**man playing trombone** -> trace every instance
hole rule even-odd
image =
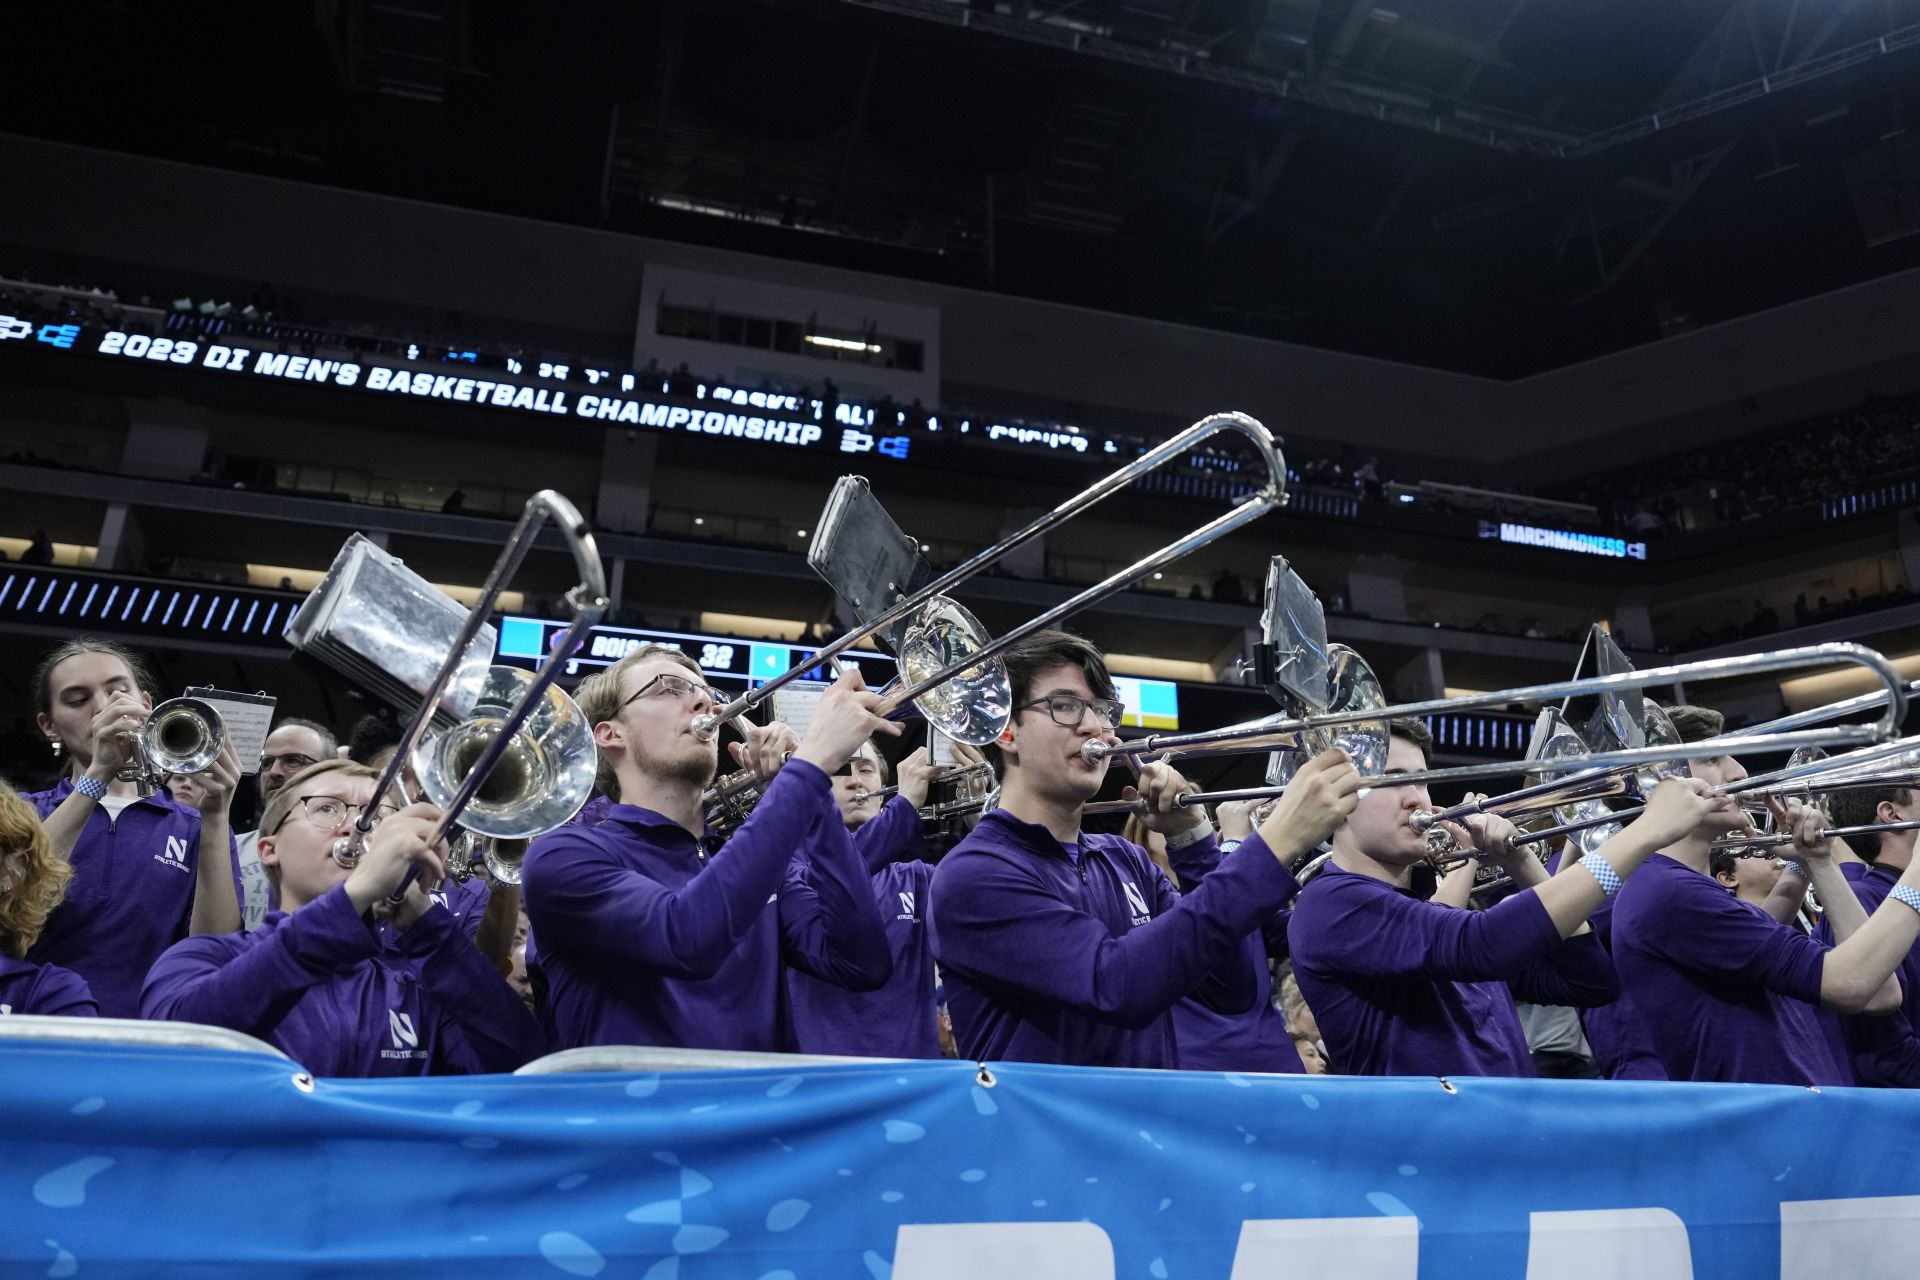
[[[1179,1065],[1171,1007],[1191,992],[1223,1012],[1244,1013],[1255,1001],[1254,966],[1264,961],[1258,931],[1298,890],[1291,871],[1352,809],[1361,779],[1342,753],[1329,750],[1302,768],[1272,816],[1183,898],[1141,848],[1123,839],[1081,831],[1082,808],[1100,790],[1107,764],[1083,752],[1088,742],[1114,742],[1121,711],[1100,650],[1075,635],[1043,629],[1005,653],[1013,697],[1011,721],[995,744],[1001,765],[1001,804],[941,861],[932,884],[932,934],[962,1057],[1172,1069]],[[1177,850],[1214,837],[1203,810],[1177,804],[1187,783],[1164,763],[1147,766],[1138,787],[1143,818]]]
[[[1514,824],[1489,814],[1469,819],[1469,828],[1445,824],[1456,842],[1505,867],[1522,890],[1483,912],[1420,899],[1409,890],[1412,870],[1430,856],[1413,815],[1431,807],[1424,786],[1376,787],[1364,793],[1347,822],[1333,833],[1331,864],[1303,890],[1289,925],[1289,943],[1296,976],[1334,1059],[1344,1072],[1373,1075],[1535,1075],[1509,982],[1535,1003],[1581,1006],[1606,1003],[1619,991],[1604,952],[1584,922],[1654,850],[1695,826],[1708,806],[1702,782],[1672,781],[1659,787],[1641,818],[1589,855],[1550,878],[1531,854],[1513,848]],[[1419,721],[1393,720],[1385,774],[1412,773],[1425,769],[1432,736]]]
[[[1735,795],[1719,796],[1687,830],[1675,834],[1618,898],[1613,919],[1614,955],[1622,984],[1637,1006],[1672,1079],[1810,1085],[1855,1083],[1855,1073],[1839,1051],[1835,1029],[1823,1013],[1888,1013],[1900,1007],[1901,989],[1894,973],[1920,934],[1920,869],[1908,868],[1870,920],[1833,862],[1818,811],[1794,807],[1784,817],[1794,856],[1807,867],[1838,942],[1830,948],[1726,892],[1708,876],[1714,842],[1747,826]],[[1682,705],[1668,713],[1683,741],[1691,743],[1720,735],[1724,718],[1716,711]],[[1691,761],[1692,781],[1728,787],[1748,777],[1736,759],[1721,756]]]
[[[783,963],[858,991],[876,988],[890,976],[888,944],[867,876],[834,804],[829,776],[874,733],[901,731],[873,711],[878,700],[852,668],[823,697],[798,745],[786,725],[750,727],[736,757],[770,780],[752,813],[721,847],[707,837],[703,797],[717,767],[717,741],[697,733],[695,721],[723,703],[692,659],[670,646],[645,645],[581,684],[576,700],[590,723],[616,801],[596,826],[565,826],[536,840],[526,859],[522,886],[555,1049],[606,1043],[791,1052],[797,1047]]]

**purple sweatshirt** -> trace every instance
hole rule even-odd
[[[1536,1074],[1514,1003],[1514,990],[1533,1003],[1581,1007],[1612,1000],[1620,990],[1603,948],[1591,934],[1562,939],[1535,891],[1521,891],[1481,912],[1425,901],[1380,880],[1330,865],[1302,892],[1288,931],[1294,972],[1338,1071],[1364,1075],[1475,1075],[1532,1076]]]
[[[1243,1014],[1222,1014],[1193,996],[1184,997],[1172,1008],[1179,1063],[1183,1070],[1301,1074],[1305,1071],[1281,1010],[1274,1004],[1268,957],[1286,958],[1286,930],[1291,911],[1282,909],[1261,930],[1264,944],[1253,957],[1256,1004]],[[1217,866],[1221,849],[1216,841],[1204,839],[1169,853],[1169,862],[1188,891]]]
[[[1143,849],[1116,836],[1082,833],[1080,845],[1067,850],[1044,827],[1020,821],[1004,810],[994,810],[939,863],[931,892],[933,941],[961,1056],[979,1060],[1018,1060],[1086,1065],[1172,1068],[1180,1065],[1170,1009],[1183,996],[1197,991],[1222,1011],[1243,1012],[1253,1007],[1257,928],[1297,891],[1296,881],[1256,836],[1248,840],[1183,899]]]
[[[1902,1009],[1894,1015],[1859,1015],[1842,1017],[1843,1045],[1860,1084],[1887,1087],[1920,1087],[1920,1036],[1916,1036],[1915,1027],[1920,1027],[1920,945],[1901,961],[1897,973],[1902,989]],[[1868,915],[1876,911],[1898,882],[1900,873],[1891,868],[1848,862],[1838,865]],[[1814,930],[1814,938],[1830,947],[1834,941],[1831,925],[1824,917]]]
[[[787,978],[799,1048],[808,1053],[911,1058],[939,1058],[940,1052],[931,945],[925,922],[933,866],[921,860],[892,861],[919,841],[922,819],[910,800],[895,795],[876,815],[851,833],[853,845],[871,874],[871,890],[885,929],[892,960],[892,976],[877,990],[859,993],[790,969]]]
[[[556,1048],[628,1044],[793,1052],[797,1047],[782,961],[845,987],[872,990],[891,975],[887,940],[869,881],[834,805],[827,775],[803,760],[783,766],[748,819],[712,857],[689,831],[662,815],[634,805],[613,805],[600,825],[563,827],[536,840],[527,857],[522,889],[547,993],[546,1008]]]
[[[1653,1043],[1652,1037],[1629,995],[1624,990],[1614,1001],[1580,1010],[1580,1019],[1598,1070],[1607,1079],[1665,1080],[1669,1077]],[[1613,900],[1609,898],[1589,918],[1589,925],[1611,960]],[[1556,853],[1548,864],[1549,874],[1557,874],[1562,856]]]
[[[141,985],[150,967],[170,945],[187,937],[198,872],[201,817],[196,809],[178,804],[164,789],[126,806],[114,820],[98,806],[88,820],[70,856],[74,873],[63,902],[53,912],[27,959],[69,968],[86,980],[104,1017],[138,1017]],[[45,819],[73,792],[70,777],[52,789],[24,796]]]
[[[192,937],[169,948],[148,974],[140,1016],[224,1026],[271,1042],[316,1075],[374,1077],[511,1071],[545,1050],[538,1026],[513,991],[465,937],[451,913],[434,904],[393,944],[400,955],[390,955],[340,885],[296,912],[271,912],[256,932]]]
[[[1613,921],[1614,956],[1621,980],[1641,1014],[1672,1080],[1800,1084],[1853,1084],[1852,1069],[1836,1059],[1818,1002],[1826,947],[1729,893],[1713,879],[1663,855],[1654,855],[1629,879],[1616,900]]]
[[[0,1015],[35,1015],[96,1017],[99,1013],[98,1006],[85,981],[72,971],[50,964],[35,964],[0,954]]]

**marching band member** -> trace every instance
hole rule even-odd
[[[555,1045],[634,1044],[788,1051],[797,1047],[782,962],[854,990],[872,990],[891,974],[887,940],[866,872],[834,805],[829,776],[873,733],[901,731],[872,711],[879,700],[850,668],[816,707],[807,734],[781,764],[794,734],[785,725],[751,726],[735,757],[772,779],[750,817],[719,848],[707,837],[701,797],[716,773],[717,746],[694,735],[694,719],[721,702],[696,663],[674,647],[645,644],[582,684],[576,698],[591,724],[617,801],[596,826],[567,825],[536,840],[526,861],[522,885]]]
[[[317,763],[337,757],[337,742],[331,730],[314,721],[286,716],[273,726],[263,743],[255,785],[263,806],[292,776]],[[257,856],[259,833],[257,829],[237,836],[235,852],[242,888],[241,909],[243,930],[250,931],[257,928],[273,905],[269,879]]]
[[[55,850],[70,859],[74,874],[65,900],[50,916],[28,959],[68,967],[86,979],[105,1017],[137,1017],[141,984],[149,967],[169,945],[191,934],[222,934],[241,926],[227,809],[240,773],[229,742],[205,774],[198,809],[181,805],[163,788],[143,798],[134,783],[118,780],[118,772],[137,757],[137,735],[152,707],[144,663],[135,653],[113,642],[83,637],[60,646],[43,659],[32,680],[38,727],[69,765],[68,774],[55,788],[23,797],[39,811]]]
[[[1140,847],[1115,836],[1084,833],[1081,808],[1099,791],[1107,767],[1081,754],[1088,741],[1113,741],[1121,713],[1102,654],[1088,641],[1061,631],[1042,631],[1005,654],[1013,692],[1013,717],[995,745],[1001,757],[1001,804],[941,861],[932,884],[932,932],[961,1055],[978,1060],[1007,1059],[1109,1066],[1178,1067],[1171,1007],[1192,992],[1226,1013],[1252,1008],[1259,927],[1298,891],[1291,870],[1351,811],[1360,777],[1340,752],[1328,752],[1306,766],[1268,820],[1183,899]],[[1176,804],[1186,782],[1162,763],[1143,770],[1138,790],[1146,824],[1177,850],[1214,837],[1203,812]]]
[[[33,806],[0,784],[0,1014],[97,1016],[98,1006],[84,980],[71,970],[50,964],[37,964],[25,960],[47,919],[62,898],[72,873],[70,865],[56,854]]]
[[[371,1077],[510,1071],[544,1051],[538,1025],[505,981],[472,946],[446,908],[430,900],[426,887],[444,873],[444,844],[427,842],[441,814],[429,804],[396,807],[397,796],[376,797],[377,774],[366,767],[335,758],[302,770],[267,802],[257,848],[282,905],[253,932],[190,938],[167,949],[147,977],[141,1005],[142,1016],[224,1026],[270,1041],[318,1075]],[[372,806],[377,819],[358,864],[348,871],[331,854],[336,840],[354,833],[356,816]],[[416,864],[420,870],[397,907],[387,901]],[[377,926],[385,922],[397,932],[391,952],[382,944]]]
[[[1521,890],[1483,912],[1419,899],[1407,890],[1414,868],[1426,860],[1425,837],[1410,824],[1414,812],[1432,807],[1424,786],[1380,787],[1365,792],[1350,819],[1333,834],[1331,864],[1308,885],[1294,911],[1288,933],[1294,970],[1333,1060],[1343,1072],[1371,1075],[1535,1075],[1535,1070],[1515,1007],[1514,990],[1535,1003],[1580,1006],[1610,1001],[1619,990],[1604,952],[1583,924],[1616,885],[1672,836],[1691,828],[1707,806],[1703,784],[1679,782],[1661,786],[1642,817],[1599,850],[1550,878],[1535,857],[1511,844],[1516,829],[1507,820],[1486,814],[1447,828],[1459,844],[1503,865]],[[1432,735],[1418,721],[1394,720],[1385,773],[1417,772],[1426,766]]]
[[[922,827],[920,812],[937,769],[920,747],[899,763],[899,792],[882,803],[869,794],[887,785],[886,763],[870,739],[850,761],[847,774],[832,779],[833,796],[858,854],[871,877],[871,889],[888,938],[893,974],[882,987],[859,993],[793,969],[787,976],[801,1052],[883,1057],[940,1058],[933,954],[925,923],[933,866],[916,855]]]
[[[1868,918],[1830,857],[1819,814],[1795,808],[1786,817],[1795,857],[1807,867],[1839,942],[1831,949],[1723,890],[1709,875],[1712,841],[1745,827],[1745,818],[1733,796],[1712,801],[1689,828],[1674,832],[1615,903],[1613,933],[1616,966],[1672,1079],[1789,1084],[1852,1084],[1855,1074],[1836,1049],[1836,1035],[1821,1011],[1889,1013],[1901,1004],[1896,968],[1920,935],[1920,870],[1901,878],[1915,904],[1888,903]],[[1684,742],[1718,736],[1725,723],[1719,712],[1682,705],[1669,713]],[[1691,761],[1692,781],[1711,785],[1737,782],[1748,775],[1736,760],[1726,756]]]
[[[1860,1084],[1894,1087],[1920,1087],[1920,1039],[1914,1032],[1920,1025],[1920,945],[1903,957],[1896,973],[1903,993],[1900,1016],[1843,1018],[1843,1033]],[[1836,858],[1837,867],[1865,912],[1877,912],[1912,862],[1918,831],[1911,829],[1867,834],[1848,838],[1866,847],[1854,850],[1866,860]],[[1920,806],[1911,787],[1843,789],[1830,796],[1835,825],[1846,827],[1920,820]],[[1823,917],[1813,936],[1829,946],[1833,943],[1833,925]]]

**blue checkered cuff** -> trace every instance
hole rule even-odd
[[[1913,909],[1916,913],[1920,913],[1920,891],[1904,884],[1897,884],[1889,896]]]
[[[73,786],[73,790],[89,797],[97,802],[103,799],[108,793],[109,787],[106,782],[91,778],[83,775],[76,780]]]
[[[1606,897],[1610,899],[1619,893],[1623,884],[1622,879],[1608,861],[1597,852],[1593,852],[1586,855],[1580,859],[1579,865],[1588,871],[1602,889]]]

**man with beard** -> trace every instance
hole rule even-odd
[[[723,701],[694,662],[674,647],[648,644],[581,684],[576,698],[593,727],[607,789],[615,802],[596,826],[565,826],[535,841],[526,859],[522,887],[532,931],[528,960],[544,974],[544,1011],[555,1049],[605,1043],[774,1051],[798,1048],[782,964],[858,991],[874,989],[890,975],[889,946],[868,879],[833,800],[830,777],[873,733],[901,731],[872,710],[879,700],[851,669],[822,697],[803,741],[784,725],[750,726],[734,757],[770,779],[754,812],[721,847],[705,828],[702,798],[717,769],[717,746],[693,733],[695,720]]]

